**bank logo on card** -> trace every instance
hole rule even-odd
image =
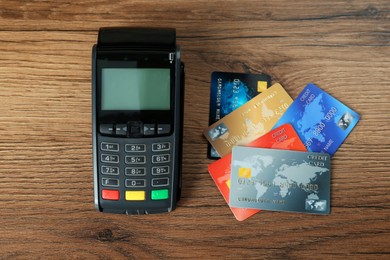
[[[305,210],[312,211],[326,211],[326,200],[307,199],[306,199],[305,204]]]
[[[222,123],[213,128],[208,131],[208,134],[211,139],[211,140],[215,141],[217,139],[221,137],[228,132],[228,129],[224,123]]]
[[[338,125],[341,129],[346,130],[353,120],[355,118],[348,112],[346,112],[340,119],[338,122]]]

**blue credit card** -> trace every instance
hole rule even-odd
[[[329,214],[330,210],[330,154],[322,153],[305,152],[269,149],[237,146],[232,149],[232,159],[230,180],[230,200],[229,205],[232,207],[279,211],[298,212],[316,214]]]
[[[211,76],[210,103],[209,125],[211,125],[241,106],[254,97],[268,88],[271,84],[271,76],[264,74],[251,74],[241,73],[219,72],[213,72]],[[219,155],[209,143],[208,150],[208,158],[213,159],[221,158]]]
[[[298,135],[309,151],[316,152],[324,152],[333,156],[334,154],[360,119],[358,114],[330,95],[310,82],[294,101],[285,113],[279,120],[274,127],[275,128],[286,123],[292,124]]]

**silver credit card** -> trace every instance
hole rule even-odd
[[[264,210],[299,212],[317,214],[329,214],[330,210],[330,154],[322,153],[304,152],[257,148],[237,146],[233,148],[232,157],[231,177],[230,206],[244,208],[252,208]]]

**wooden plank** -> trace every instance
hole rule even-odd
[[[390,123],[390,76],[390,5],[388,1],[293,1],[124,1],[27,1],[2,0],[0,4],[0,222],[1,229],[0,252],[3,259],[46,258],[218,258],[346,258],[384,259],[389,256],[390,218],[389,189]],[[206,159],[206,141],[201,134],[208,121],[210,75],[212,71],[228,71],[269,74],[295,98],[308,82],[313,82],[358,112],[362,119],[332,159],[332,208],[329,217],[276,212],[262,212],[243,222],[236,221],[207,172],[207,167],[211,160]],[[93,205],[91,113],[91,49],[100,26],[137,26],[176,27],[186,69],[186,82],[182,198],[177,209],[169,215],[123,216],[96,212]]]

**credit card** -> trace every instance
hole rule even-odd
[[[288,150],[306,151],[306,149],[293,128],[290,124],[285,124],[271,131],[257,139],[247,145],[249,147],[255,147],[270,148]],[[231,154],[229,154],[209,165],[208,170],[216,185],[227,203],[229,205],[230,183],[231,158]],[[229,206],[234,215],[237,220],[242,221],[259,212],[257,209],[250,209],[231,207]]]
[[[330,208],[330,155],[325,153],[302,152],[259,148],[243,147],[237,146],[233,148],[232,157],[230,202],[230,206],[234,207],[249,208],[265,210],[297,212],[316,214],[329,214]]]
[[[203,133],[207,139],[220,155],[224,156],[229,153],[234,145],[245,145],[259,137],[270,131],[288,108],[292,102],[291,98],[280,84],[276,83],[243,105],[205,129]]]
[[[304,89],[282,117],[280,119],[275,126],[276,127],[286,123],[291,123],[306,147],[308,151],[319,152],[324,152],[333,156],[336,151],[341,145],[359,120],[360,116],[355,112],[333,97],[310,82]]]
[[[248,101],[266,89],[271,85],[271,76],[264,74],[251,74],[241,73],[219,72],[213,72],[211,75],[210,102],[209,119],[209,125],[211,125]],[[220,157],[216,150],[208,143],[208,148],[207,155],[209,159],[218,159]]]

